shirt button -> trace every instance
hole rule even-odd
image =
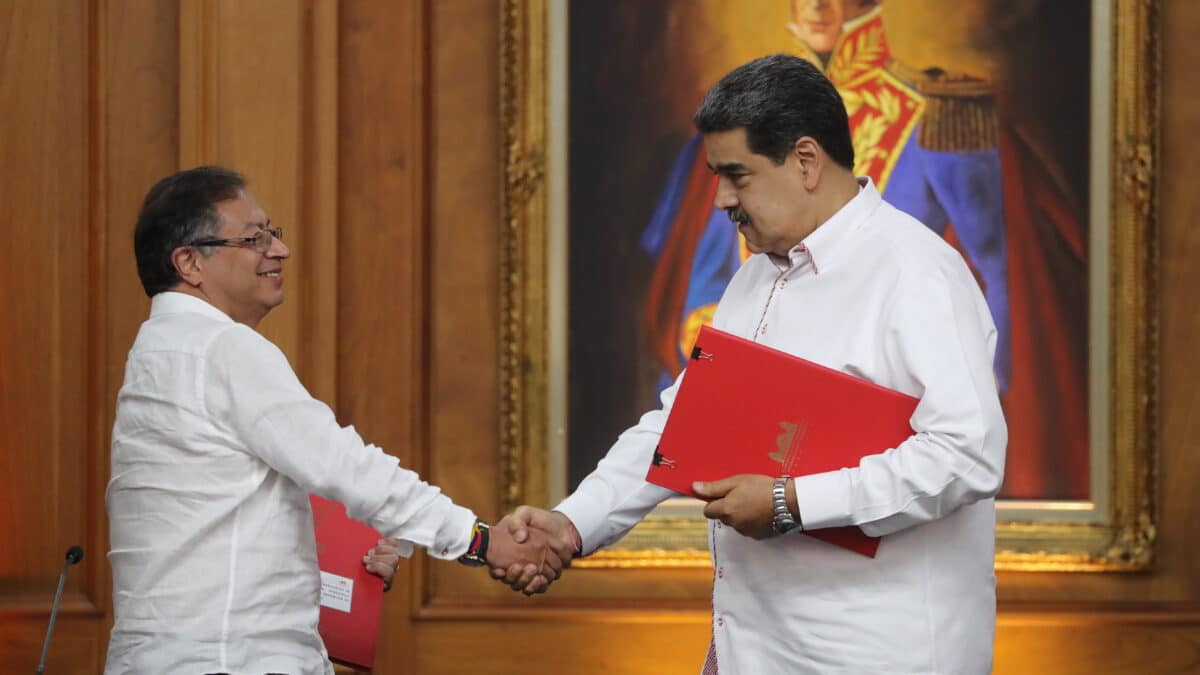
[[[724,626],[724,622],[723,617],[718,617],[717,622],[718,627],[722,627]]]
[[[723,566],[718,568],[717,574],[718,578],[723,578]]]

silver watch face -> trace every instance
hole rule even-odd
[[[789,513],[789,517],[784,517],[781,515],[776,515],[773,521],[773,528],[776,533],[783,534],[795,528],[797,524],[794,519],[791,518]]]

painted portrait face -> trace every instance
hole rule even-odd
[[[792,0],[792,12],[797,35],[810,49],[819,54],[827,54],[832,52],[841,33],[845,17],[843,9],[843,0]]]

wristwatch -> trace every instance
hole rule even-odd
[[[774,515],[772,525],[774,531],[778,534],[784,534],[800,526],[792,514],[786,500],[786,486],[791,477],[786,474],[775,479],[772,490]]]
[[[458,560],[461,564],[472,567],[486,566],[490,531],[488,524],[477,518],[472,528],[470,544],[467,551]]]

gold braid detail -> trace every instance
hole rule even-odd
[[[888,64],[889,72],[908,83],[925,97],[926,105],[920,124],[918,135],[918,146],[929,150],[954,152],[986,150],[996,147],[996,114],[990,81],[947,72],[936,68],[921,70],[907,66],[893,59]]]

